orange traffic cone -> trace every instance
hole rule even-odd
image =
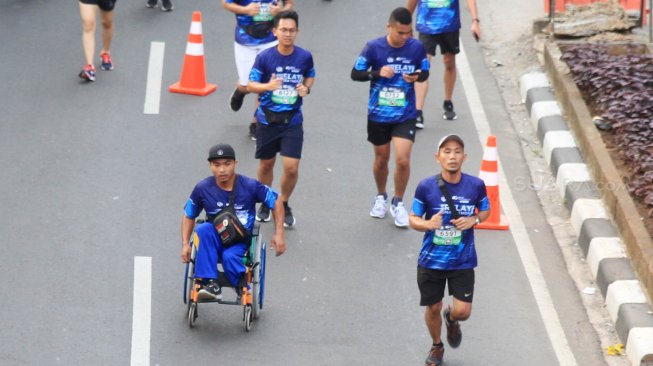
[[[180,81],[170,86],[168,91],[173,92],[204,96],[216,90],[218,86],[206,82],[205,72],[204,53],[201,19],[201,12],[195,11],[192,16],[192,20],[190,29]]]
[[[498,178],[498,154],[496,144],[496,136],[490,135],[487,140],[487,145],[484,153],[479,176],[485,183],[487,195],[490,203],[490,214],[489,218],[473,228],[477,229],[506,230],[510,227],[505,216],[501,214],[501,209],[499,193]]]

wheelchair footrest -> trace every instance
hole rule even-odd
[[[242,302],[239,296],[238,298],[237,298],[233,300],[225,300],[219,299],[221,300],[215,299],[202,299],[197,301],[198,304],[209,303],[216,303],[226,305],[242,305]]]

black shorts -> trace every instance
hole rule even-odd
[[[274,158],[278,152],[283,156],[293,158],[300,159],[302,155],[303,139],[303,125],[301,124],[291,126],[273,125],[265,125],[261,123],[257,123],[256,134],[256,147],[255,158],[266,160]]]
[[[416,120],[414,119],[413,119],[398,123],[381,123],[368,120],[367,128],[368,136],[367,140],[374,145],[379,146],[389,143],[392,139],[392,137],[397,137],[407,139],[413,142],[415,141],[415,132],[416,128],[415,126]]]
[[[419,33],[419,40],[422,42],[427,53],[431,55],[435,55],[437,46],[439,46],[442,54],[457,54],[460,52],[459,39],[459,32],[453,32],[438,34],[429,34]]]
[[[114,7],[117,0],[80,0],[78,1],[85,4],[94,5],[98,5],[99,8],[103,11],[111,11],[115,8]]]
[[[417,281],[421,296],[420,301],[420,306],[429,306],[440,302],[444,296],[445,285],[448,283],[449,294],[458,300],[471,303],[473,299],[475,276],[474,269],[452,270],[436,270],[418,266],[417,269]]]

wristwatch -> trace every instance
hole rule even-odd
[[[478,216],[475,216],[475,225],[479,225],[481,222]]]

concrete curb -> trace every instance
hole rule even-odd
[[[556,100],[545,73],[535,72],[523,75],[520,79],[520,89],[523,100],[542,146],[542,152],[556,180],[556,184],[571,213],[571,224],[579,239],[579,244],[600,290],[605,299],[606,306],[614,323],[620,338],[626,345],[627,356],[633,365],[653,365],[653,314],[644,291],[626,251],[617,229],[610,219],[610,215],[602,199],[588,167]]]

